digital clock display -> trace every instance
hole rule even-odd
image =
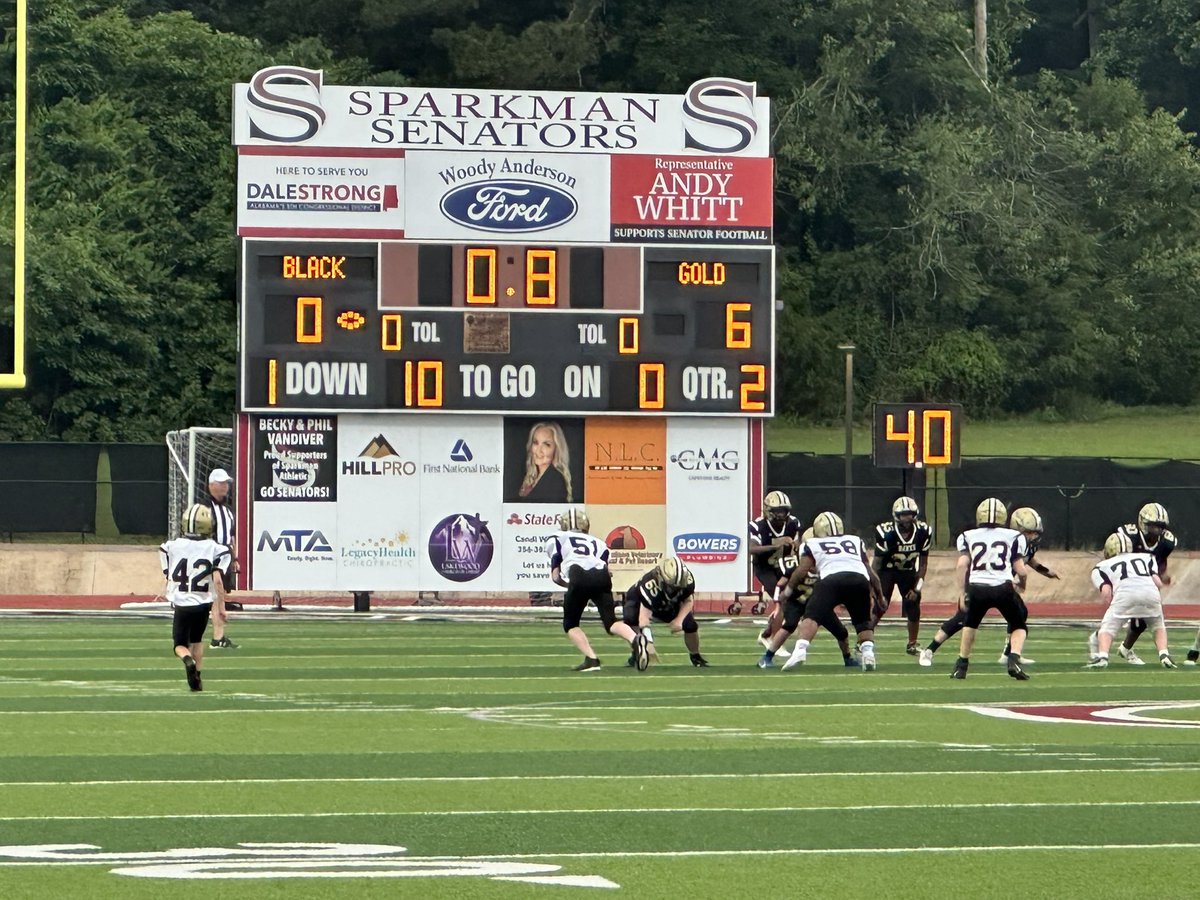
[[[873,419],[872,459],[876,466],[884,468],[922,468],[930,466],[944,466],[957,467],[962,463],[960,445],[962,410],[959,404],[902,404],[875,404]]]
[[[773,249],[415,243],[402,241],[338,242],[262,239],[243,242],[240,406],[243,411],[409,411],[768,416],[774,413],[774,344]]]

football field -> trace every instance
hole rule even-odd
[[[235,621],[230,631],[240,648],[207,653],[202,694],[191,694],[171,653],[167,618],[0,617],[0,897],[317,897],[521,898],[613,895],[643,898],[872,897],[1193,897],[1200,847],[1200,668],[1160,669],[1147,637],[1139,647],[1151,664],[1086,671],[1083,626],[1034,625],[1027,648],[1033,680],[1018,684],[997,664],[1004,630],[985,625],[966,682],[949,679],[956,647],[946,646],[926,670],[905,654],[902,626],[881,630],[878,672],[845,669],[829,636],[818,636],[807,664],[792,671],[758,670],[756,632],[748,621],[700,623],[707,669],[692,668],[680,637],[655,633],[664,657],[644,674],[625,667],[622,644],[585,619],[605,666],[596,674],[570,671],[579,659],[553,619],[376,617],[305,619],[289,616]],[[1182,626],[1171,631],[1177,662],[1195,631]]]

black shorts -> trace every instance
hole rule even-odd
[[[841,572],[819,579],[808,602],[804,617],[820,623],[835,615],[833,609],[840,604],[845,607],[857,632],[869,629],[872,614],[871,601],[871,584],[867,576],[849,572]]]
[[[913,603],[904,598],[911,592],[915,590],[919,579],[915,569],[901,569],[884,567],[879,573],[885,603],[890,603],[894,589],[898,589],[902,604],[902,613],[907,619],[919,614],[919,598]]]
[[[178,647],[182,646],[186,647],[201,642],[207,627],[211,608],[211,603],[195,606],[179,606],[173,607],[173,646]]]
[[[594,603],[606,630],[610,631],[616,620],[611,574],[607,568],[600,570],[585,570],[572,567],[563,604],[563,630],[567,631],[579,626],[584,611],[589,602]]]
[[[1026,606],[1012,583],[1008,582],[1000,585],[969,585],[967,593],[966,614],[964,627],[977,629],[989,610],[995,609],[1002,615],[1010,627],[1008,631],[1024,628],[1028,615]]]
[[[755,578],[759,581],[768,599],[773,599],[777,587],[782,583],[786,583],[786,577],[773,567],[755,565],[753,570]]]

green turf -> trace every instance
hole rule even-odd
[[[1030,683],[1016,683],[996,663],[1003,630],[985,626],[966,682],[948,680],[955,648],[943,648],[929,671],[904,654],[900,628],[881,631],[879,672],[845,670],[828,638],[819,639],[806,666],[791,672],[760,671],[751,622],[702,624],[703,649],[713,668],[693,669],[678,638],[661,634],[664,659],[643,675],[626,668],[618,641],[596,638],[606,668],[595,675],[570,672],[577,657],[553,621],[503,623],[376,620],[235,622],[240,649],[209,654],[203,694],[190,694],[168,648],[166,620],[0,619],[0,845],[74,844],[143,857],[63,863],[25,861],[0,848],[0,893],[4,897],[158,897],[179,891],[202,897],[359,897],[492,898],[593,895],[602,887],[502,880],[489,876],[599,878],[629,897],[992,897],[1018,893],[1057,898],[1188,896],[1200,839],[1200,728],[1013,721],[985,716],[967,705],[1176,704],[1148,714],[1185,726],[1200,724],[1200,668],[1127,667],[1085,672],[1082,627],[1036,626],[1026,653],[1037,658]],[[278,850],[257,869],[244,860],[196,859],[194,850],[266,843],[372,844],[407,848],[374,860],[362,850],[336,870],[294,857],[289,871],[323,877],[281,877]],[[162,851],[196,864],[168,879]],[[1180,650],[1191,641],[1192,628],[1172,633]]]

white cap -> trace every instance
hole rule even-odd
[[[212,471],[208,478],[208,483],[227,482],[233,482],[233,479],[225,469],[221,468],[217,468]]]

